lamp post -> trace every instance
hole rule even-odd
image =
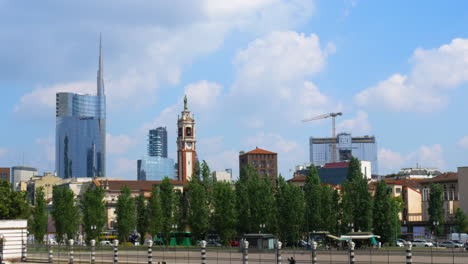
[[[354,223],[350,222],[352,223],[348,223],[348,226],[351,230],[351,232],[354,232]]]
[[[92,236],[91,234],[91,237],[92,239],[96,239],[97,236],[95,232],[96,232],[97,228],[97,227],[96,225],[91,225],[90,227]]]
[[[266,225],[264,223],[259,225],[260,229],[259,228],[259,233],[262,233],[265,228]]]
[[[438,222],[440,221],[433,221],[434,228],[434,232],[436,239],[436,247],[438,247],[438,227],[440,223]]]

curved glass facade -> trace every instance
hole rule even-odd
[[[56,98],[56,169],[59,177],[63,178],[82,177],[101,177],[105,176],[105,137],[106,133],[105,124],[105,96],[87,95],[68,93],[57,93]]]
[[[175,168],[173,159],[156,156],[145,156],[141,161],[141,165],[139,174],[140,176],[139,180],[158,181],[163,180],[166,176],[172,179],[175,177]]]

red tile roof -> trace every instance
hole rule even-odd
[[[273,152],[258,148],[259,147],[255,147],[257,148],[249,152],[243,154],[241,155],[252,154],[278,154],[274,152]]]
[[[326,163],[324,167],[325,168],[340,168],[349,167],[349,162],[336,162],[334,163]]]
[[[429,183],[438,182],[443,182],[458,181],[458,174],[455,172],[447,172],[434,177],[435,178],[421,180],[421,183],[425,184]]]

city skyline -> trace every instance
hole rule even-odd
[[[23,4],[10,1],[0,1],[2,37],[0,59],[4,62],[0,76],[0,86],[3,94],[0,112],[0,168],[21,165],[35,167],[41,172],[55,170],[55,94],[59,92],[80,93],[96,93],[94,76],[97,40],[101,31],[106,58],[106,112],[108,176],[136,180],[136,162],[146,150],[147,130],[166,125],[168,134],[168,157],[176,159],[177,116],[182,106],[183,95],[188,94],[191,110],[197,120],[197,157],[208,162],[212,170],[234,169],[234,179],[238,174],[238,151],[253,149],[257,146],[278,153],[278,172],[287,178],[291,178],[293,166],[309,162],[309,137],[330,137],[330,120],[301,124],[301,119],[341,110],[343,116],[337,118],[338,131],[358,136],[373,135],[378,139],[379,174],[397,172],[404,167],[434,167],[442,171],[455,171],[457,166],[466,166],[466,153],[468,149],[468,125],[456,117],[468,109],[463,99],[468,96],[468,35],[464,26],[468,23],[468,3],[458,0],[447,6],[444,2],[402,1],[375,2],[355,1],[310,1],[296,0],[234,1],[228,6],[222,6],[211,0],[189,1],[156,1],[151,5],[115,3],[112,12],[105,12],[110,3],[74,4],[48,2]]]

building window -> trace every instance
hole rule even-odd
[[[261,170],[261,174],[264,175],[266,175],[266,171],[265,170]]]
[[[191,127],[186,127],[186,136],[188,137],[192,136],[192,132]]]
[[[261,168],[266,168],[266,162],[267,161],[264,160],[260,161]]]
[[[274,173],[273,172],[273,170],[269,170],[269,174],[271,177]]]
[[[397,188],[395,189],[396,193],[401,193],[401,188]]]

